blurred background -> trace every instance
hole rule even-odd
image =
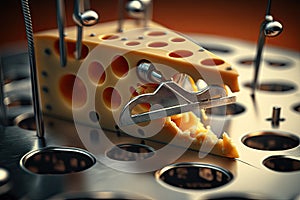
[[[177,0],[153,0],[154,4],[153,20],[169,28],[186,33],[197,33],[224,36],[254,42],[256,43],[259,31],[259,27],[264,18],[267,4],[267,0],[226,0],[212,0],[208,1],[200,0],[187,0],[183,1]],[[299,14],[300,4],[300,0],[272,0],[271,13],[275,19],[281,22],[284,27],[283,33],[277,37],[266,40],[267,45],[279,46],[291,50],[300,51],[300,36],[299,31],[300,18]],[[0,14],[1,13],[0,51],[2,51],[17,43],[24,42],[26,38],[21,6],[21,0],[1,0]],[[30,6],[32,15],[34,32],[49,29],[56,28],[56,19],[55,0],[30,0]],[[100,23],[117,19],[117,10],[118,0],[91,0],[91,6],[93,10],[97,11],[100,16]],[[70,0],[66,0],[67,27],[74,25],[72,16],[74,1]]]

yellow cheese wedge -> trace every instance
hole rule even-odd
[[[147,29],[138,26],[134,20],[125,20],[123,33],[117,32],[117,22],[101,23],[91,27],[84,28],[82,46],[82,55],[80,60],[76,59],[74,55],[76,39],[76,27],[67,28],[65,37],[67,48],[67,66],[60,66],[59,39],[57,30],[46,31],[35,34],[36,55],[38,72],[38,77],[43,113],[50,115],[91,125],[99,125],[105,129],[114,130],[119,123],[118,121],[120,112],[130,99],[137,86],[143,85],[143,81],[137,76],[136,67],[141,61],[146,60],[152,63],[168,80],[177,73],[189,74],[194,80],[203,79],[207,84],[227,86],[234,92],[239,91],[237,71],[229,64],[220,58],[204,49],[187,38],[154,22],[150,22]],[[222,141],[218,141],[222,147],[218,147],[218,151],[227,152],[228,141],[224,135]],[[194,120],[197,126],[197,119],[191,114],[183,114],[188,116],[190,120]],[[236,155],[231,151],[223,154],[227,156],[235,157]],[[74,120],[74,112],[78,114]],[[202,134],[192,132],[198,136]]]

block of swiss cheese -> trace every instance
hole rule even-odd
[[[78,61],[74,55],[76,39],[76,27],[71,27],[66,30],[67,58],[67,66],[61,66],[60,62],[58,30],[50,30],[35,34],[36,54],[38,73],[38,77],[43,113],[74,121],[74,113],[81,113],[76,115],[76,121],[89,124],[100,124],[103,129],[115,130],[119,117],[120,112],[132,96],[132,94],[138,86],[144,84],[137,75],[136,68],[139,62],[145,60],[152,63],[168,79],[178,73],[184,73],[189,75],[195,80],[202,79],[210,85],[227,85],[234,92],[239,91],[237,71],[229,64],[215,55],[202,48],[182,35],[152,22],[147,29],[136,26],[135,21],[128,20],[122,33],[116,32],[116,22],[98,24],[90,28],[85,28],[83,36],[82,58]]]

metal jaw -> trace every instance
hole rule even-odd
[[[219,86],[209,86],[197,92],[190,92],[184,89],[173,81],[169,81],[165,82],[162,82],[158,87],[153,93],[142,94],[134,98],[126,104],[120,115],[120,126],[125,126],[148,121],[186,112],[195,110],[196,109],[201,109],[219,106],[233,103],[237,100],[235,96],[226,97],[226,92],[224,88]],[[138,114],[131,114],[134,107],[143,103],[147,103],[151,105],[150,111]]]

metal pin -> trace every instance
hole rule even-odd
[[[152,17],[153,5],[152,0],[142,0],[142,1],[146,6],[145,10],[144,13],[145,11],[144,22],[144,27],[147,28],[148,26],[149,21]]]
[[[156,69],[152,63],[148,62],[141,62],[137,67],[137,73],[140,78],[145,81],[148,82],[160,83],[166,80],[161,73],[161,72]]]
[[[251,95],[254,100],[255,98],[255,90],[257,89],[258,81],[259,70],[261,62],[262,53],[265,42],[265,37],[274,37],[278,35],[282,32],[282,26],[279,22],[275,21],[273,21],[273,17],[270,14],[271,4],[271,0],[268,0],[268,2],[265,19],[262,23],[260,27],[260,31],[258,40],[256,56],[255,63],[255,69],[254,76],[252,84],[252,93]]]
[[[33,33],[31,16],[29,6],[28,0],[22,0],[22,10],[23,12],[26,31],[26,33],[28,44],[28,50],[30,65],[31,75],[32,93],[33,99],[33,103],[35,118],[37,132],[37,136],[40,137],[44,137],[44,131],[43,118],[40,106],[39,95],[36,66],[34,45],[33,34]]]
[[[124,15],[124,10],[123,12],[124,6],[124,0],[119,0],[118,6],[119,4],[118,13],[119,17],[118,18],[118,26],[117,31],[119,32],[123,32]]]
[[[254,76],[252,84],[252,92],[251,96],[254,96],[255,92],[255,91],[257,88],[258,83],[258,78],[259,72],[261,61],[262,53],[265,42],[265,36],[264,32],[266,21],[268,20],[267,16],[266,18],[263,22],[260,27],[260,31],[258,40],[256,56],[255,61],[255,69]]]
[[[271,118],[272,125],[276,127],[280,125],[279,124],[281,120],[280,116],[281,108],[281,107],[274,106],[273,108],[272,115],[272,120]]]
[[[59,33],[59,42],[60,56],[60,60],[61,66],[66,66],[67,60],[66,45],[64,36],[65,15],[65,7],[64,0],[56,0],[57,20],[58,27]]]
[[[81,55],[82,43],[82,38],[83,28],[81,23],[77,23],[77,35],[76,46],[75,57],[76,59],[80,59]],[[78,0],[75,0],[74,3],[74,12],[73,16],[77,15],[81,16],[80,15],[83,10],[83,6],[82,1]]]
[[[265,21],[263,21],[260,27],[260,31],[258,40],[256,56],[255,63],[255,69],[254,76],[252,84],[252,92],[251,96],[254,98],[255,91],[257,87],[257,83],[259,70],[260,67],[261,57],[262,52],[265,41],[265,37],[264,32]],[[270,14],[271,4],[271,0],[268,0],[267,8],[266,11],[266,15],[269,16]],[[267,18],[264,19],[267,20]]]

